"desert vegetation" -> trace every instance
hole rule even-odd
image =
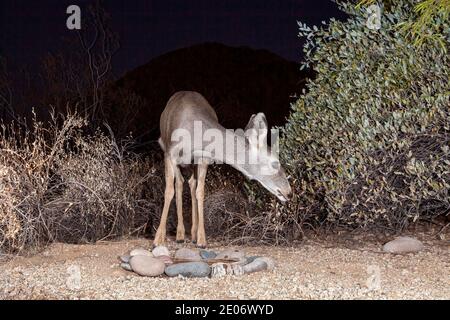
[[[306,229],[320,230],[334,228],[370,230],[377,232],[398,233],[417,223],[436,223],[436,218],[448,218],[450,211],[450,156],[449,63],[447,49],[449,36],[448,13],[450,9],[446,1],[426,1],[419,7],[415,1],[404,0],[395,3],[387,1],[382,11],[381,28],[376,30],[367,27],[367,12],[365,6],[375,2],[363,1],[358,5],[345,1],[339,5],[349,16],[347,21],[331,20],[329,24],[320,27],[299,23],[300,36],[305,39],[303,68],[312,68],[316,76],[309,81],[303,95],[292,106],[292,111],[286,125],[282,127],[281,156],[292,178],[294,197],[288,204],[282,205],[269,197],[263,191],[243,182],[245,193],[254,209],[246,214],[235,214],[234,231],[244,238],[280,243],[288,243],[303,236]],[[423,35],[416,30],[430,26]],[[449,226],[443,223],[441,230]]]
[[[413,1],[405,0],[393,3],[383,12],[381,30],[372,30],[366,27],[367,18],[361,9],[345,3],[340,6],[351,16],[346,22],[333,21],[325,28],[311,28],[301,24],[299,32],[309,40],[305,43],[306,66],[312,66],[317,73],[317,78],[308,84],[308,91],[293,106],[290,118],[284,128],[283,157],[292,173],[297,196],[289,206],[282,208],[281,219],[297,219],[298,215],[311,217],[311,220],[323,219],[335,224],[359,228],[377,227],[384,230],[399,231],[407,227],[410,223],[449,214],[450,160],[449,146],[450,136],[449,83],[449,62],[445,47],[438,41],[427,41],[426,45],[420,46],[400,26],[417,19]],[[448,39],[449,35],[448,21],[438,14],[430,17],[432,25]]]
[[[160,177],[152,163],[129,151],[128,141],[117,142],[112,134],[108,135],[98,130],[90,134],[86,133],[87,121],[75,113],[64,116],[53,115],[49,123],[45,123],[34,120],[32,128],[20,128],[14,125],[3,126],[0,135],[0,195],[1,199],[0,222],[0,247],[6,251],[19,251],[24,249],[38,248],[50,242],[57,241],[73,243],[111,239],[120,235],[143,233],[152,216],[158,216],[159,211],[157,187],[146,189],[146,184],[150,180],[158,186]],[[153,195],[145,192],[156,191]]]
[[[447,51],[449,32],[447,2],[439,3],[437,14],[426,15],[434,27],[426,39],[416,40],[414,30],[429,23],[415,24],[426,9],[415,10],[415,1],[403,0],[384,6],[380,30],[367,29],[366,1],[359,6],[345,2],[339,5],[350,17],[345,21],[333,20],[317,28],[299,23],[301,37],[305,38],[303,67],[314,71],[315,78],[308,81],[307,88],[294,104],[286,125],[282,126],[281,157],[289,172],[295,195],[290,203],[283,205],[233,170],[222,166],[212,166],[209,171],[205,204],[207,236],[232,243],[241,242],[288,243],[303,236],[306,229],[334,228],[363,229],[395,233],[403,230],[412,224],[448,216],[450,211],[450,154],[449,63]],[[100,28],[103,38],[90,39],[82,34],[74,57],[48,56],[43,65],[41,96],[32,95],[33,103],[16,102],[5,63],[0,67],[0,103],[3,121],[0,133],[0,252],[16,252],[38,248],[55,241],[75,243],[90,242],[153,232],[161,213],[164,184],[160,150],[137,152],[139,146],[128,131],[128,121],[136,118],[137,111],[145,108],[145,99],[128,89],[109,90],[114,77],[111,71],[112,56],[118,47],[102,10],[93,8],[90,28]],[[30,109],[36,105],[38,111],[23,118],[14,112],[20,109]],[[103,122],[106,114],[117,121]],[[184,208],[191,208],[187,197]]]

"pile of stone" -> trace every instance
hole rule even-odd
[[[142,276],[155,277],[165,274],[170,277],[175,277],[179,276],[188,277],[221,277],[227,275],[243,275],[265,270],[272,270],[274,267],[274,262],[271,258],[259,256],[247,256],[243,251],[231,249],[217,253],[213,251],[201,250],[195,250],[187,248],[182,248],[177,250],[172,258],[168,249],[163,246],[158,246],[151,251],[141,248],[134,249],[127,254],[119,257],[120,261],[120,265],[123,269],[134,272]]]

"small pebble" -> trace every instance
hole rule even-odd
[[[170,253],[166,246],[156,246],[152,251],[152,253],[154,257],[163,256],[170,256]]]
[[[146,276],[153,277],[158,276],[164,273],[165,266],[164,262],[158,259],[148,256],[138,255],[131,258],[129,263],[133,271],[138,274],[142,276]]]
[[[141,247],[137,248],[136,248],[130,251],[129,255],[132,256],[142,255],[147,256],[153,257],[153,255],[150,251],[145,249]]]
[[[424,248],[424,246],[421,241],[418,240],[414,238],[408,237],[397,237],[397,238],[387,243],[383,246],[383,250],[384,252],[393,253],[409,253],[422,251]]]
[[[203,262],[189,262],[183,263],[176,264],[166,267],[165,272],[168,276],[173,277],[180,275],[186,277],[206,277],[210,275],[211,269],[207,263]]]
[[[182,249],[178,249],[175,253],[175,259],[187,260],[194,261],[201,261],[202,259],[198,251],[196,251],[186,248],[180,248]]]
[[[208,259],[212,259],[216,258],[217,254],[214,251],[200,250],[200,254],[201,258],[206,260]]]

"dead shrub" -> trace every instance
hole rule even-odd
[[[98,130],[91,134],[85,132],[87,121],[75,114],[63,117],[52,115],[50,122],[45,124],[34,119],[32,127],[23,129],[15,125],[3,125],[0,134],[0,249],[5,252],[16,252],[26,249],[39,247],[53,241],[74,242],[89,242],[143,232],[147,224],[152,223],[152,217],[160,213],[160,191],[152,187],[162,185],[149,159],[143,159],[130,151],[131,140],[124,140],[118,143],[112,134],[108,135]],[[154,179],[154,183],[146,183]]]
[[[292,237],[298,237],[298,235],[287,234],[286,229],[296,232],[303,230],[297,226],[306,222],[299,217],[290,217],[286,219],[278,209],[279,203],[266,191],[261,188],[255,188],[257,183],[249,181],[241,174],[228,166],[216,165],[209,169],[207,181],[207,191],[204,204],[205,210],[205,229],[209,237],[232,244],[247,244],[251,243],[268,244],[287,244]]]

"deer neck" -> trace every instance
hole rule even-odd
[[[209,125],[208,128],[213,128],[218,135],[214,137],[215,149],[220,152],[207,153],[213,161],[219,164],[224,163],[233,167],[245,175],[250,178],[248,171],[249,169],[249,165],[248,160],[250,147],[248,142],[244,135],[244,130],[239,130],[227,129],[217,123],[213,125]],[[209,138],[203,138],[206,140],[210,140],[203,143],[201,152],[205,153],[213,144]]]

